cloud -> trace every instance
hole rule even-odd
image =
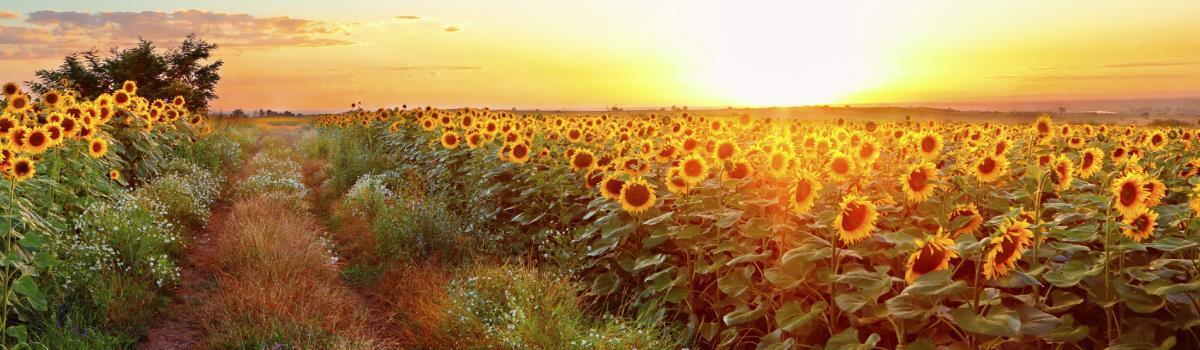
[[[452,32],[459,32],[463,30],[463,27],[459,25],[448,25],[442,29],[446,32],[454,33]]]
[[[19,18],[19,14],[15,12],[9,11],[0,11],[0,20],[16,19]]]
[[[249,49],[264,49],[286,47],[313,47],[349,45],[354,43],[346,39],[353,24],[294,18],[284,16],[268,17],[197,10],[180,10],[171,12],[150,11],[134,12],[109,12],[37,11],[29,13],[22,27],[0,27],[0,59],[27,59],[50,58],[76,51],[130,45],[140,38],[153,41],[161,46],[172,45],[193,32],[206,40],[228,48]]]
[[[1004,75],[988,76],[993,79],[1032,82],[1055,81],[1077,81],[1100,80],[1142,79],[1151,79],[1177,77],[1181,75],[1175,74],[1099,74],[1091,75],[1082,74],[1078,75]]]
[[[1197,62],[1133,62],[1129,63],[1125,63],[1106,65],[1102,68],[1126,68],[1149,67],[1181,66],[1186,65],[1193,65]]]
[[[420,16],[408,15],[404,15],[402,16],[395,16],[396,19],[403,20],[417,20],[422,18]]]
[[[461,65],[420,65],[416,66],[406,65],[407,66],[392,67],[391,70],[404,71],[412,72],[413,71],[471,71],[482,70],[484,67]]]

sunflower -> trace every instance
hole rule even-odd
[[[650,164],[636,157],[629,157],[618,162],[620,170],[631,176],[637,177],[645,174],[650,171]]]
[[[113,101],[115,105],[122,107],[128,106],[131,101],[131,95],[123,90],[119,90],[113,94]]]
[[[644,212],[655,204],[656,198],[653,186],[649,185],[643,178],[637,177],[623,183],[618,196],[622,209],[633,214],[638,214]]]
[[[1104,153],[1095,147],[1084,149],[1082,152],[1078,170],[1080,178],[1086,179],[1091,177],[1102,169]]]
[[[15,119],[7,115],[2,115],[4,116],[0,116],[0,137],[9,137],[14,129],[18,127],[18,121]]]
[[[848,245],[856,243],[870,236],[874,229],[879,215],[875,204],[867,200],[862,196],[851,194],[845,197],[840,206],[840,212],[837,216],[834,223],[837,230],[839,240]]]
[[[932,132],[921,133],[917,140],[917,146],[919,153],[924,159],[931,160],[936,158],[940,153],[943,147],[943,142],[941,137],[939,134]]]
[[[41,96],[41,100],[47,105],[53,107],[58,107],[62,102],[62,97],[60,93],[56,91],[52,90],[47,92]]]
[[[1056,192],[1064,192],[1070,188],[1073,178],[1074,166],[1071,161],[1064,155],[1059,155],[1053,163],[1053,166],[1051,170],[1051,177]]]
[[[596,159],[594,154],[588,150],[577,150],[570,158],[570,166],[572,171],[585,170],[589,170],[596,166]]]
[[[715,156],[718,161],[724,161],[731,160],[732,158],[740,153],[740,147],[736,144],[731,141],[727,140],[722,140],[716,144],[715,149]]]
[[[925,240],[917,240],[917,250],[909,255],[906,263],[905,276],[906,282],[912,283],[921,276],[928,273],[940,270],[948,269],[950,260],[959,257],[958,253],[955,247],[955,242],[946,236],[939,226],[938,232],[933,236]]]
[[[1167,136],[1160,131],[1156,131],[1148,138],[1148,144],[1151,149],[1156,151],[1160,151],[1166,146],[1167,142]]]
[[[737,161],[733,161],[725,170],[722,174],[722,180],[726,181],[735,180],[740,180],[748,178],[753,174],[753,169],[749,163],[745,161],[739,160]]]
[[[12,82],[7,82],[3,84],[2,92],[5,97],[10,97],[17,94],[21,92],[20,87],[16,83]]]
[[[43,127],[36,127],[29,130],[28,134],[24,137],[24,146],[23,151],[32,154],[40,154],[46,151],[52,142],[50,137]]]
[[[964,234],[974,234],[982,225],[984,220],[976,206],[972,203],[968,203],[964,204],[959,204],[948,216],[948,222],[953,222],[964,217],[969,218],[963,226],[956,229],[952,232],[952,237],[956,238]]]
[[[685,178],[680,175],[679,168],[671,168],[666,179],[666,185],[669,192],[681,195],[686,195],[689,190],[689,184]]]
[[[130,80],[126,80],[122,85],[122,90],[127,93],[131,95],[135,95],[137,92],[137,83],[134,81]]]
[[[862,140],[858,146],[858,150],[856,153],[857,162],[862,165],[869,167],[869,165],[873,164],[880,154],[879,149],[879,145],[871,138],[867,137]]]
[[[829,176],[836,180],[842,180],[848,178],[853,170],[853,164],[854,164],[848,156],[839,152],[835,152],[826,165]]]
[[[182,96],[178,96],[178,95],[172,99],[172,104],[177,107],[183,107],[186,103],[186,99]]]
[[[14,153],[10,149],[6,147],[0,146],[0,171],[5,172],[9,171],[12,166],[12,162],[14,158]]]
[[[509,152],[509,161],[518,164],[523,164],[527,162],[530,158],[531,153],[528,145],[524,143],[517,143],[512,145]]]
[[[817,180],[815,175],[810,172],[804,171],[799,175],[797,180],[791,191],[791,205],[796,214],[803,214],[808,212],[815,206],[815,199],[824,186]]]
[[[90,138],[88,145],[88,153],[90,157],[96,158],[100,158],[106,155],[108,148],[108,144],[105,139],[99,138]]]
[[[14,181],[19,182],[32,178],[36,171],[35,165],[33,161],[26,157],[22,157],[18,156],[13,158],[11,167],[8,172],[9,178]]]
[[[698,155],[693,154],[687,157],[676,166],[679,171],[680,176],[684,178],[689,185],[695,185],[703,181],[708,175],[708,166],[706,161]]]
[[[930,182],[935,179],[936,173],[935,167],[932,163],[922,162],[910,166],[904,174],[900,178],[904,192],[909,201],[916,203],[923,202],[930,198],[936,189],[936,185]]]
[[[50,146],[55,146],[61,144],[64,138],[65,134],[61,125],[57,123],[49,123],[44,126],[44,130],[45,130],[50,139]]]
[[[983,275],[988,279],[993,279],[1007,275],[1013,269],[1025,250],[1032,243],[1033,233],[1029,228],[1030,224],[1024,221],[1010,219],[999,225],[986,250],[985,260],[983,264]]]
[[[986,155],[975,162],[973,169],[976,177],[980,182],[987,183],[993,182],[999,179],[1007,170],[1008,163],[1005,157],[998,157],[991,155]]]
[[[616,199],[619,197],[625,182],[612,174],[609,174],[604,176],[601,181],[601,185],[599,189],[603,197],[610,199]]]
[[[1047,114],[1041,114],[1036,120],[1034,128],[1038,135],[1042,137],[1048,136],[1051,134],[1052,122],[1050,116]]]
[[[443,133],[440,139],[442,146],[447,149],[454,149],[458,147],[460,141],[460,137],[456,132],[452,131],[448,131]]]
[[[1149,195],[1149,193],[1144,185],[1146,181],[1143,174],[1133,172],[1129,172],[1120,178],[1116,179],[1111,188],[1112,195],[1114,196],[1114,204],[1123,217],[1130,217],[1138,214],[1142,209],[1146,207],[1146,200]]]
[[[1124,218],[1123,222],[1130,227],[1123,229],[1123,235],[1135,241],[1140,242],[1152,236],[1156,227],[1156,221],[1158,217],[1158,213],[1147,208],[1143,208],[1135,215]]]
[[[1143,186],[1149,194],[1147,196],[1145,202],[1147,208],[1151,208],[1160,204],[1166,193],[1166,186],[1162,181],[1156,178],[1148,178],[1144,181]]]
[[[10,96],[7,105],[7,111],[11,113],[17,114],[22,113],[30,109],[31,105],[30,100],[28,96],[23,94],[15,94],[17,95]]]
[[[1190,209],[1192,209],[1194,216],[1200,216],[1200,184],[1198,184],[1193,187],[1189,197],[1188,205]]]
[[[767,173],[776,178],[785,178],[790,168],[790,161],[793,157],[792,153],[785,151],[776,149],[769,152],[768,156]]]
[[[119,170],[115,169],[113,169],[108,172],[108,177],[112,180],[118,180],[121,178],[121,174]]]

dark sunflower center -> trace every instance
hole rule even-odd
[[[1002,239],[1000,246],[1000,251],[996,254],[995,262],[998,264],[1007,262],[1013,258],[1017,252],[1019,247],[1019,239],[1006,235]]]
[[[573,165],[577,168],[585,168],[590,166],[593,161],[592,155],[585,153],[580,153],[575,155],[573,159]]]
[[[921,142],[921,147],[923,152],[928,153],[933,152],[936,148],[936,140],[932,137],[924,137]]]
[[[1137,184],[1129,181],[1122,184],[1120,192],[1120,197],[1119,199],[1122,205],[1127,206],[1131,206],[1135,204],[1137,200],[1138,187]]]
[[[31,169],[30,164],[29,162],[19,162],[14,165],[14,169],[16,173],[16,174],[21,175],[27,174],[29,173]]]
[[[45,144],[47,140],[45,134],[40,132],[36,132],[29,135],[28,142],[31,146],[35,147],[39,147]]]
[[[874,153],[875,149],[874,148],[870,143],[866,143],[861,147],[859,152],[860,158],[867,158],[871,157]]]
[[[611,179],[604,184],[606,190],[610,193],[619,194],[621,189],[624,185],[624,181],[616,179]]]
[[[980,164],[978,168],[981,173],[986,174],[991,174],[996,168],[996,161],[990,157],[984,159]]]
[[[844,174],[849,172],[849,163],[846,159],[842,158],[838,158],[833,161],[832,168],[836,173],[840,174]]]
[[[1085,153],[1083,157],[1083,160],[1082,167],[1086,169],[1091,167],[1094,161],[1095,156],[1091,153]]]
[[[519,144],[513,148],[512,152],[514,157],[519,158],[517,159],[525,158],[528,154],[528,148],[523,144]]]
[[[642,184],[632,184],[624,190],[624,196],[625,202],[633,206],[638,207],[645,205],[649,201],[650,195],[648,187]]]
[[[812,190],[812,184],[810,181],[802,179],[797,183],[795,196],[795,200],[797,203],[806,201],[810,197]]]
[[[865,205],[855,202],[853,202],[848,204],[842,212],[841,228],[845,231],[853,231],[862,227],[866,222],[868,214],[868,209]]]
[[[684,174],[689,177],[699,177],[703,171],[701,163],[697,160],[692,159],[684,163]]]
[[[749,170],[746,164],[739,163],[734,165],[729,172],[729,176],[734,179],[740,179],[744,178],[749,175]]]
[[[733,156],[734,149],[732,144],[726,143],[718,145],[717,156],[722,159],[728,159]]]
[[[945,261],[948,256],[946,250],[944,250],[932,243],[928,243],[922,248],[913,264],[912,271],[915,273],[922,275],[934,271]]]
[[[1145,232],[1149,230],[1151,222],[1149,215],[1141,215],[1133,222],[1133,226],[1140,232]]]
[[[24,108],[24,107],[26,103],[25,99],[21,98],[15,98],[12,103],[14,108],[19,109]]]
[[[918,170],[910,173],[907,181],[910,188],[914,191],[921,191],[927,187],[928,176],[926,175],[924,171]]]

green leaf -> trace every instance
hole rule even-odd
[[[934,298],[922,297],[914,294],[904,293],[891,298],[886,301],[887,310],[894,316],[903,319],[923,319],[933,316],[937,305],[937,301],[931,300]]]
[[[725,295],[732,297],[736,297],[742,294],[748,289],[750,282],[750,277],[752,270],[748,268],[741,268],[729,272],[724,276],[718,279],[718,287]]]
[[[607,295],[613,293],[619,285],[619,278],[615,273],[607,272],[596,277],[591,287],[592,292],[598,295]]]
[[[42,235],[38,234],[34,232],[29,232],[24,235],[24,237],[18,241],[20,245],[28,249],[39,249],[44,245],[45,241]]]
[[[1071,260],[1057,270],[1048,272],[1043,275],[1046,281],[1060,288],[1068,288],[1076,285],[1085,277],[1096,273],[1094,266],[1090,266],[1082,261],[1078,260]]]
[[[806,325],[826,310],[828,305],[824,300],[815,303],[805,312],[803,304],[797,301],[792,301],[785,304],[776,311],[775,318],[778,327],[786,331],[791,332],[798,327]]]
[[[968,332],[1000,337],[1012,337],[1018,334],[1021,328],[1021,322],[1014,312],[1003,307],[993,307],[986,317],[979,317],[973,310],[964,307],[952,310],[950,313],[956,324],[962,329]]]
[[[859,340],[857,328],[849,328],[844,331],[830,338],[827,342],[825,348],[828,350],[872,350],[881,338],[878,334],[872,333],[865,342]]]
[[[14,338],[19,342],[23,343],[27,341],[28,337],[27,333],[27,329],[25,325],[19,325],[8,327],[5,331],[6,334]]]
[[[674,212],[673,211],[667,212],[658,216],[645,221],[642,225],[650,226],[658,224],[669,219],[673,216]]]
[[[1164,297],[1147,293],[1142,287],[1129,285],[1123,281],[1118,280],[1111,283],[1123,302],[1132,310],[1139,313],[1151,313],[1163,307],[1166,301]]]
[[[1061,290],[1052,290],[1050,296],[1050,300],[1053,304],[1052,306],[1048,304],[1045,306],[1044,311],[1051,313],[1060,313],[1068,310],[1072,307],[1083,303],[1083,299],[1073,293]]]
[[[13,290],[22,295],[26,296],[29,300],[31,304],[36,310],[43,311],[47,311],[47,301],[44,295],[42,294],[37,285],[31,277],[27,275],[21,275],[13,285]]]
[[[1179,250],[1196,246],[1196,242],[1191,241],[1183,238],[1172,236],[1169,236],[1156,239],[1152,242],[1143,244],[1147,247],[1168,252],[1173,252]]]
[[[1042,338],[1051,342],[1060,342],[1073,343],[1084,339],[1090,334],[1090,328],[1086,325],[1075,326],[1073,316],[1069,314],[1062,317],[1057,327],[1051,332],[1041,335]]]
[[[959,293],[967,289],[967,285],[965,281],[952,281],[948,270],[939,270],[921,276],[912,284],[905,288],[903,293],[924,296],[945,296]]]
[[[1145,291],[1150,294],[1162,296],[1175,293],[1196,291],[1200,289],[1200,278],[1187,283],[1163,283],[1161,284],[1157,283],[1146,286]]]
[[[764,316],[768,311],[765,303],[759,303],[754,309],[750,309],[748,305],[743,303],[738,305],[733,312],[731,312],[723,317],[723,322],[728,326],[732,326],[754,321]]]

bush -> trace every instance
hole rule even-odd
[[[181,160],[175,160],[167,166],[166,173],[133,192],[135,197],[148,203],[159,204],[164,207],[167,218],[180,225],[194,225],[198,226],[206,224],[209,216],[211,207],[217,197],[219,190],[219,178],[209,171],[189,162]]]
[[[237,183],[235,197],[241,199],[248,198],[252,196],[262,195],[272,199],[282,201],[293,208],[306,211],[308,207],[306,199],[309,190],[303,183],[299,163],[291,160],[277,158],[260,153],[250,159],[247,166],[254,174]]]
[[[676,347],[667,330],[661,329],[648,317],[638,320],[627,320],[609,315],[599,319],[593,319],[586,314],[577,293],[582,288],[563,275],[516,265],[478,266],[471,269],[463,276],[450,282],[448,289],[449,331],[466,335],[477,335],[481,338],[459,337],[470,344],[461,344],[472,347],[485,347],[498,346],[516,349],[663,349]]]

